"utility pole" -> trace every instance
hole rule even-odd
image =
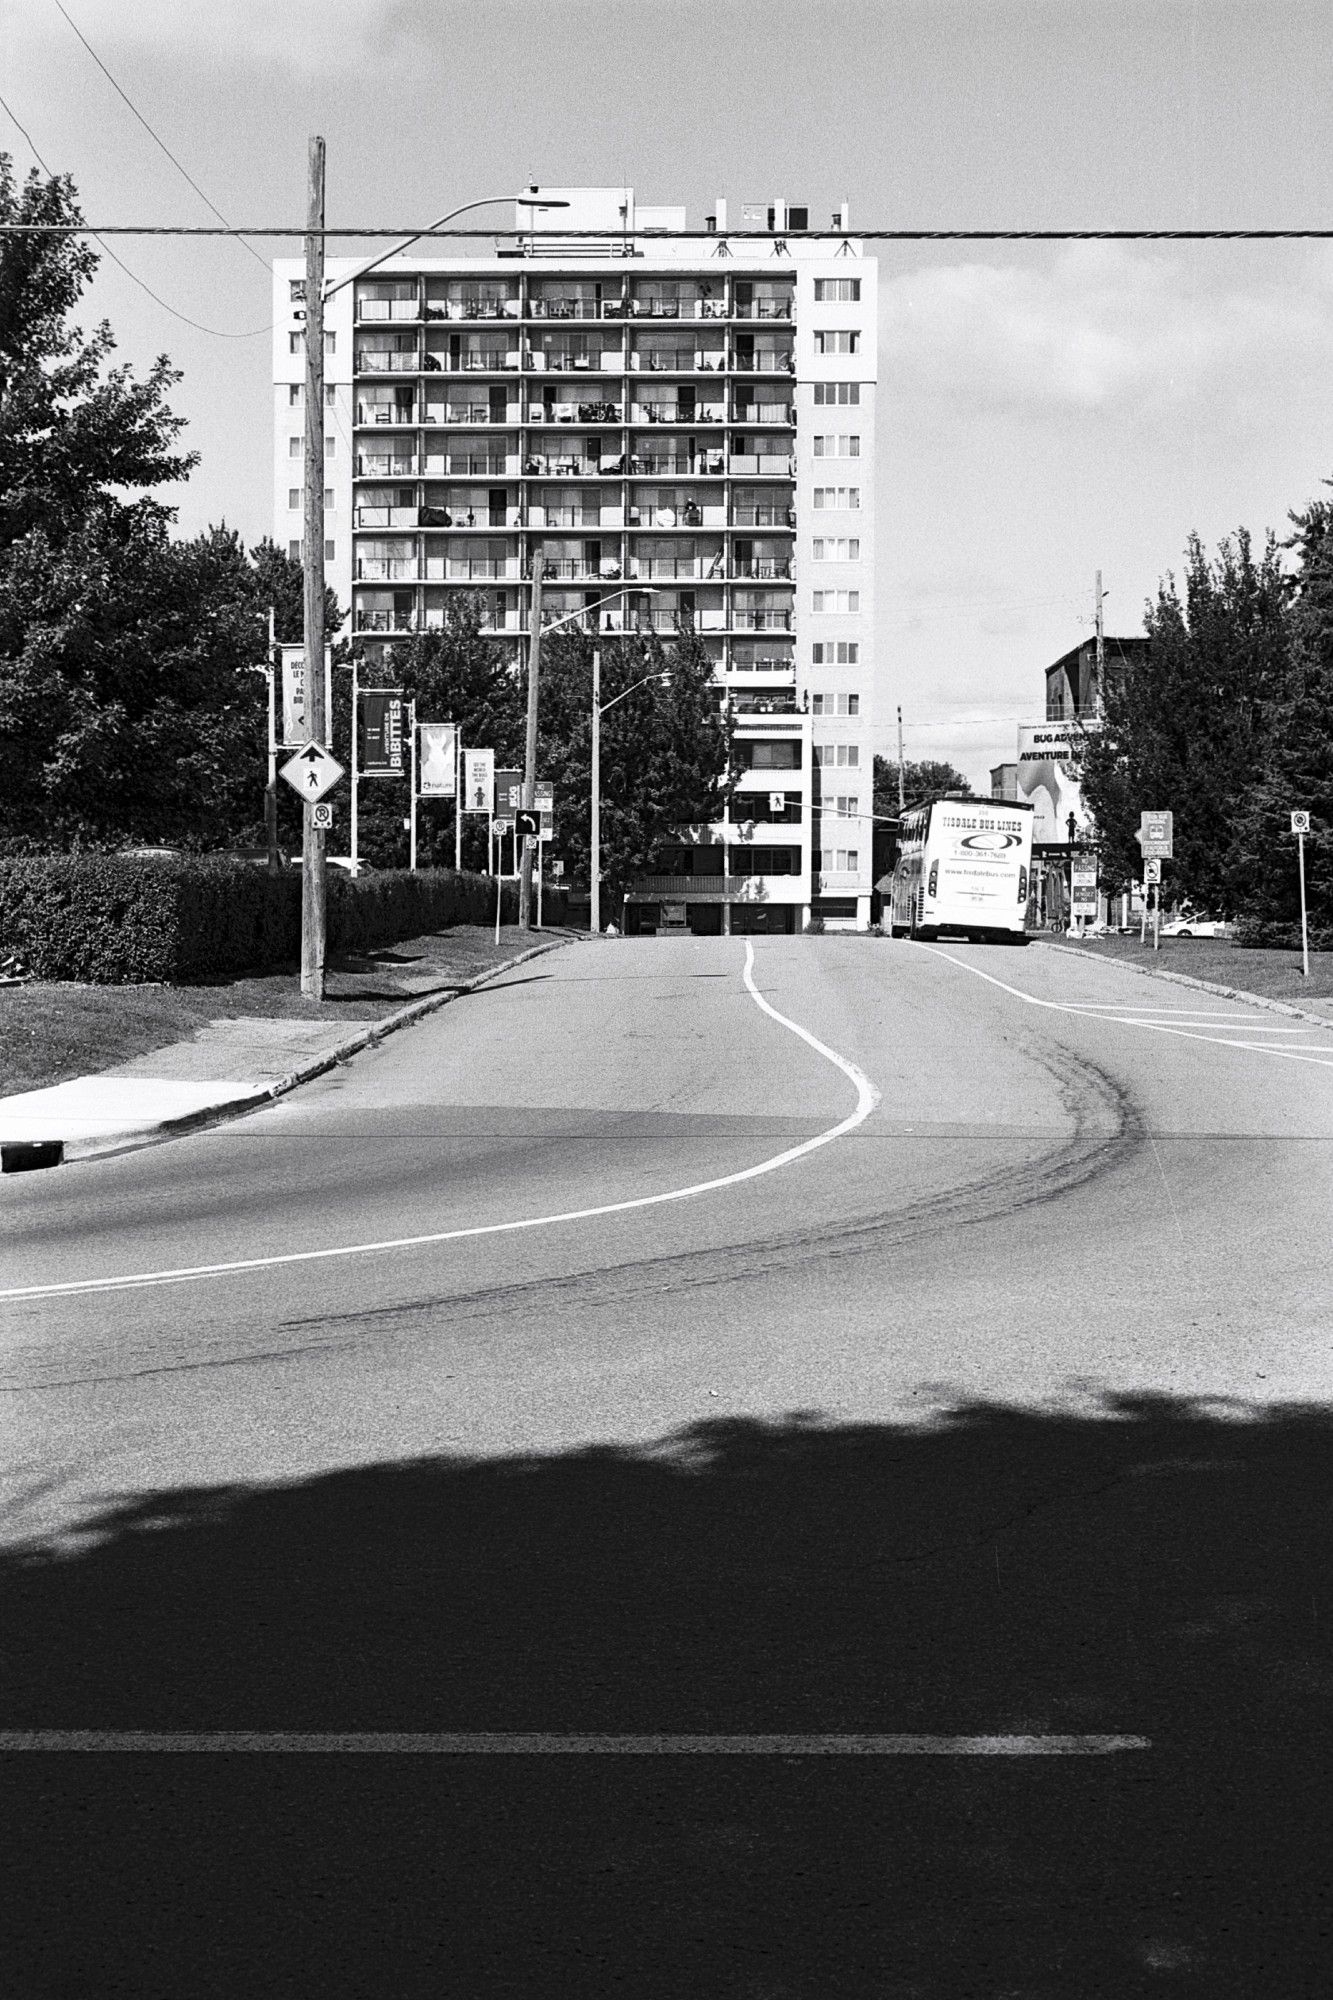
[[[414,697],[409,705],[410,807],[409,868],[412,873],[417,870],[417,738],[416,701]]]
[[[590,929],[593,936],[600,935],[600,741],[601,707],[600,699],[601,673],[600,644],[594,635],[592,654],[591,770],[590,903]]]
[[[268,612],[267,694],[268,700],[268,755],[264,810],[268,870],[273,873],[279,872],[280,864],[277,816],[277,733],[275,676],[277,672],[275,630],[275,608],[270,606]]]
[[[905,807],[903,727],[902,708],[898,704],[897,711],[897,781],[899,814],[901,815]]]
[[[328,723],[324,669],[324,299],[325,141],[320,135],[310,138],[308,160],[308,232],[305,242],[305,473],[303,562],[305,686],[310,740],[325,746]],[[303,801],[301,989],[306,998],[323,1000],[326,944],[325,836],[313,826],[313,806]]]
[[[542,553],[533,554],[529,619],[528,674],[525,756],[522,801],[524,811],[531,812],[535,807],[536,766],[538,725],[539,679],[544,562]],[[521,870],[519,922],[521,929],[532,929],[532,879],[534,843],[530,836],[524,835]]]
[[[1095,574],[1096,688],[1095,708],[1096,716],[1100,718],[1102,711],[1105,665],[1102,574],[1099,568]]]

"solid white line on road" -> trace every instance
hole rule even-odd
[[[742,1184],[790,1165],[861,1126],[879,1102],[880,1093],[856,1065],[821,1041],[812,1032],[777,1011],[760,993],[753,979],[754,951],[747,939],[743,978],[747,989],[762,1012],[795,1035],[844,1074],[857,1090],[857,1105],[847,1116],[817,1135],[749,1167],[688,1186],[575,1210],[422,1234],[212,1264],[0,1289],[0,1302],[125,1290],[231,1276],[281,1267],[389,1253],[600,1218],[685,1200]]]
[[[1030,994],[937,947],[921,944],[918,948],[942,959],[994,986],[1026,1004],[1042,1009],[1134,1027],[1299,1062],[1312,1062],[1321,1067],[1333,1067],[1333,1061],[1320,1060],[1325,1057],[1333,1058],[1333,1046],[1321,1045],[1300,1050],[1199,1032],[1187,1027],[1174,1026],[1163,1020],[1137,1018],[1128,1010],[1110,1013],[1100,1004],[1094,1017],[1088,1004],[1052,1001]]]
[[[880,1756],[1052,1757],[1101,1756],[1151,1748],[1150,1738],[1136,1735],[1086,1734],[959,1735],[850,1733],[686,1734],[639,1734],[520,1732],[370,1732],[46,1730],[0,1731],[0,1754],[301,1754],[717,1756]]]

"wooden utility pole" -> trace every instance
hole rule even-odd
[[[325,747],[330,719],[326,712],[324,661],[324,300],[325,140],[317,135],[309,141],[308,232],[305,242],[305,472],[303,566],[304,594],[304,663],[306,702],[310,740]],[[303,801],[301,993],[317,1001],[323,1000],[326,941],[325,835],[313,826],[313,805]]]
[[[900,704],[897,708],[897,747],[898,751],[897,770],[898,807],[900,816],[905,808],[903,730],[902,709]]]
[[[1102,574],[1098,569],[1095,574],[1096,687],[1095,713],[1099,719],[1102,712],[1105,664]]]
[[[527,708],[524,774],[522,796],[523,809],[529,813],[535,809],[535,797],[539,696],[539,677],[544,561],[541,553],[533,553],[529,621]],[[532,892],[533,856],[538,844],[525,834],[522,853],[519,922],[521,928],[530,930],[532,926]]]

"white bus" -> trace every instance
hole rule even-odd
[[[951,795],[903,814],[900,824],[899,852],[892,880],[890,934],[932,940],[945,932],[978,941],[1026,943],[1025,924],[1030,879],[1035,807],[1030,803]]]

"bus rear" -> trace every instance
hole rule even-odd
[[[1028,802],[951,797],[919,809],[899,863],[901,882],[894,877],[893,932],[928,939],[949,933],[980,941],[1026,942],[1025,924],[1031,868],[1034,806]]]

